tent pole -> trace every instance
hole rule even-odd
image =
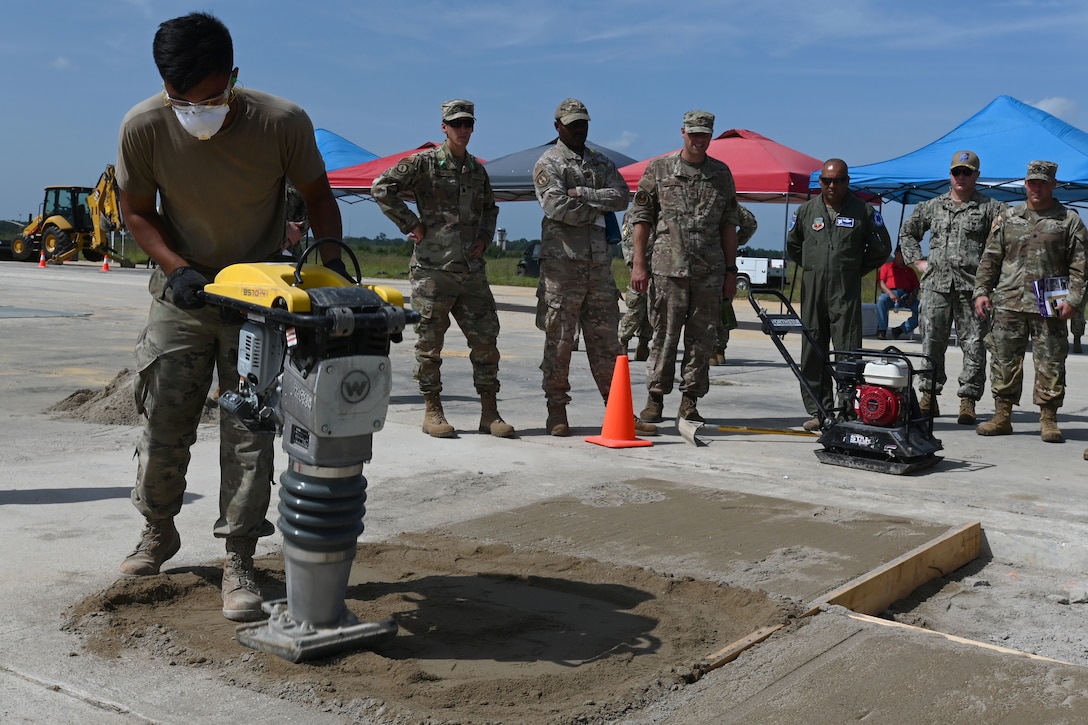
[[[790,204],[791,196],[788,190],[785,196],[784,209],[785,207],[784,227],[787,233],[783,235],[782,242],[782,257],[784,261],[784,274],[790,262],[788,255],[787,248],[787,238],[789,229],[790,213]],[[796,264],[794,278],[790,283],[789,301],[792,305],[792,297],[796,275]],[[779,314],[784,313],[784,304],[780,301],[779,305],[780,307]],[[783,286],[787,282],[783,276]]]

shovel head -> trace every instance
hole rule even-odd
[[[705,446],[706,443],[698,439],[697,434],[704,423],[693,421],[678,417],[676,420],[676,425],[679,433],[684,440],[693,445],[698,447]]]

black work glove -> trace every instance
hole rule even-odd
[[[348,272],[346,266],[342,258],[335,258],[323,262],[323,265],[328,269],[337,273],[353,284],[357,282]]]
[[[208,282],[204,276],[191,267],[186,266],[175,269],[168,277],[165,289],[171,302],[180,309],[191,310],[204,307],[206,303],[197,294]]]

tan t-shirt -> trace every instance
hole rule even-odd
[[[264,260],[277,254],[285,242],[286,214],[285,187],[287,178],[297,185],[310,183],[326,172],[310,119],[301,108],[287,100],[246,88],[237,94],[238,110],[230,126],[204,142],[188,134],[159,94],[138,104],[125,115],[120,132],[117,169],[118,186],[125,192],[142,197],[158,193],[161,209],[172,248],[198,270],[212,274],[231,264]]]

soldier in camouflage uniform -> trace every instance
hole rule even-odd
[[[551,436],[569,436],[566,407],[570,400],[569,368],[574,342],[579,326],[585,343],[590,369],[602,398],[607,402],[615,363],[622,350],[618,337],[618,291],[611,268],[612,250],[606,239],[605,214],[626,208],[630,191],[610,158],[586,146],[590,116],[583,102],[568,97],[557,106],[554,125],[559,137],[554,146],[543,153],[534,167],[535,191],[543,212],[536,326],[545,333],[545,347],[541,367],[548,414],[546,428]],[[656,433],[656,428],[635,420],[636,431],[646,434]]]
[[[955,152],[951,160],[949,192],[919,204],[901,230],[899,239],[904,261],[915,266],[921,273],[920,311],[923,322],[923,352],[934,360],[934,372],[920,374],[920,405],[923,413],[939,415],[938,400],[930,395],[931,377],[936,395],[940,394],[947,379],[945,360],[952,324],[955,324],[957,341],[963,355],[963,366],[959,378],[959,424],[972,425],[976,423],[975,403],[981,398],[985,387],[986,361],[983,322],[975,313],[973,301],[975,282],[974,275],[992,223],[1007,206],[978,192],[976,186],[980,168],[979,157],[969,150]],[[930,234],[929,259],[923,259],[921,241],[927,230]]]
[[[715,366],[724,365],[726,361],[725,351],[727,348],[730,336],[730,328],[725,325],[726,316],[735,321],[736,317],[733,308],[733,300],[723,297],[721,314],[719,314],[717,321],[715,349],[709,364]],[[739,228],[737,232],[737,248],[741,247],[748,243],[757,230],[758,226],[758,221],[753,213],[743,206],[738,204]]]
[[[626,352],[631,339],[637,336],[639,340],[636,348],[635,361],[644,361],[648,359],[650,340],[652,336],[652,328],[649,321],[646,293],[635,291],[629,284],[624,296],[626,310],[619,324],[619,333],[621,348]],[[633,263],[633,232],[630,214],[623,216],[621,247],[624,258],[629,270]],[[653,238],[652,233],[648,243],[648,254],[652,254]]]
[[[163,22],[154,38],[154,55],[165,91],[141,102],[126,114],[120,131],[117,176],[125,218],[138,244],[158,265],[148,284],[152,298],[147,325],[136,345],[135,404],[147,420],[137,446],[138,473],[131,500],[147,521],[139,545],[120,565],[122,575],[151,576],[180,549],[181,542],[174,520],[183,505],[190,454],[214,372],[223,387],[236,390],[239,323],[204,302],[198,293],[224,266],[278,258],[283,249],[286,223],[285,181],[295,182],[319,238],[341,238],[342,224],[309,119],[302,109],[288,101],[253,90],[234,90],[233,44],[226,27],[211,15],[196,13]],[[223,615],[235,621],[263,618],[253,559],[257,538],[275,532],[267,519],[274,459],[272,432],[250,432],[235,415],[220,415],[220,453],[219,516],[212,533],[225,540],[226,556],[222,581]],[[320,250],[325,266],[346,275],[338,245],[325,245]],[[210,127],[192,127],[192,123],[211,119]],[[202,114],[191,114],[192,104],[202,104]],[[217,134],[228,127],[230,132],[225,140]]]
[[[458,98],[442,104],[442,128],[447,138],[441,147],[411,155],[380,176],[373,184],[371,194],[383,212],[415,245],[410,265],[413,308],[422,315],[417,331],[415,376],[426,404],[422,431],[437,438],[455,437],[455,428],[446,420],[441,402],[441,352],[452,314],[467,338],[475,387],[481,398],[482,412],[478,430],[499,437],[513,437],[515,430],[501,418],[497,410],[499,354],[497,343],[499,324],[496,305],[486,276],[484,250],[494,237],[498,213],[488,175],[482,163],[466,151],[474,128],[474,104]],[[415,199],[418,215],[400,198],[406,193]]]
[[[697,401],[709,391],[708,363],[714,351],[723,298],[730,299],[735,295],[738,214],[735,183],[727,164],[706,155],[713,131],[714,115],[704,111],[694,110],[685,113],[681,130],[684,146],[679,153],[650,161],[641,179],[631,212],[634,234],[633,288],[640,291],[649,290],[650,317],[654,333],[647,373],[648,402],[640,415],[645,421],[656,422],[662,420],[664,396],[672,391],[681,330],[685,339],[680,388],[683,397],[676,417],[700,422],[704,420],[697,410]],[[651,231],[657,233],[653,251],[651,280],[646,252]]]
[[[804,203],[793,216],[787,236],[787,252],[802,270],[801,319],[813,334],[819,348],[810,344],[807,336],[803,338],[800,367],[809,386],[827,411],[835,407],[835,390],[825,356],[829,350],[854,350],[862,346],[861,280],[866,274],[881,267],[892,253],[891,240],[880,214],[849,191],[848,165],[840,159],[829,159],[822,168],[820,177],[821,195]],[[805,430],[818,431],[821,422],[817,414],[817,403],[806,387],[801,386],[802,398],[812,418],[804,422]]]
[[[993,312],[992,327],[985,341],[991,356],[990,373],[996,413],[992,419],[976,428],[981,436],[1012,434],[1011,408],[1020,401],[1023,383],[1023,361],[1029,339],[1032,345],[1035,376],[1032,402],[1040,407],[1040,435],[1045,442],[1060,443],[1064,440],[1055,417],[1064,400],[1068,343],[1066,323],[1084,303],[1085,294],[1086,252],[1088,233],[1078,214],[1055,200],[1057,164],[1049,161],[1031,161],[1025,179],[1027,202],[1002,212],[994,222],[976,274],[974,297],[976,313],[982,318]],[[1042,316],[1033,284],[1041,279],[1066,276],[1069,295],[1056,305],[1056,316]]]

